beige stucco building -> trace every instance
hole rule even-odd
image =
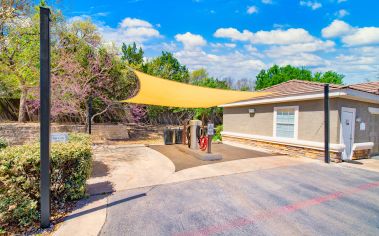
[[[274,148],[281,152],[286,152],[297,155],[323,158],[324,142],[324,96],[323,92],[324,84],[297,80],[292,80],[263,90],[272,94],[260,98],[223,105],[224,109],[223,121],[224,125],[223,141],[227,143],[239,143]],[[335,161],[363,158],[375,153],[379,153],[379,82],[366,83],[346,86],[330,85],[330,144],[331,156]]]

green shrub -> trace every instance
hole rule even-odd
[[[218,125],[215,130],[215,135],[214,135],[212,140],[215,141],[222,141],[222,138],[221,133],[223,130],[223,125]]]
[[[8,147],[0,151],[0,228],[6,228],[10,225],[14,226],[17,225],[21,227],[29,226],[39,219],[39,199],[40,195],[39,191],[40,175],[40,150],[39,143],[25,145]],[[79,134],[70,134],[68,143],[53,143],[51,149],[51,204],[53,212],[61,207],[65,202],[82,198],[85,196],[86,180],[90,177],[92,159],[91,146],[89,135]]]
[[[0,150],[6,148],[8,145],[7,141],[4,139],[0,137]]]

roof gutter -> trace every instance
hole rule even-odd
[[[252,105],[268,104],[277,103],[281,103],[297,101],[315,100],[324,98],[323,92],[317,92],[319,93],[304,94],[292,96],[261,99],[256,99],[248,101],[244,101],[227,104],[220,105],[219,107],[236,107]],[[334,90],[328,94],[330,98],[334,98],[338,97],[367,102],[374,103],[379,103],[379,96],[374,94],[369,93],[346,88],[342,89]]]

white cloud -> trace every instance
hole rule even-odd
[[[350,33],[353,29],[350,25],[343,21],[339,20],[334,20],[330,25],[322,29],[322,36],[326,38],[331,38],[340,36],[345,35]]]
[[[340,10],[335,13],[335,14],[337,17],[342,18],[350,14],[347,10],[343,9]]]
[[[262,0],[261,2],[264,4],[273,4],[272,0]]]
[[[347,76],[344,80],[347,83],[354,83],[363,82],[367,79],[368,80],[372,80],[377,78],[379,70],[379,47],[370,46],[366,47],[348,48],[333,58],[330,64],[319,69],[323,71],[334,70]]]
[[[273,46],[267,50],[265,52],[266,55],[273,58],[291,55],[295,55],[299,53],[306,53],[320,51],[333,51],[335,46],[334,42],[329,40],[325,41],[318,40],[309,43],[295,44],[280,46]]]
[[[254,36],[253,33],[247,30],[244,30],[241,32],[234,28],[218,28],[214,34],[215,37],[222,38],[229,38],[233,40],[243,41],[247,41],[251,39]]]
[[[300,5],[303,6],[309,7],[313,9],[311,10],[315,10],[322,7],[322,4],[316,1],[312,2],[314,1],[302,1],[304,0],[300,1]]]
[[[127,17],[120,22],[116,28],[111,27],[101,22],[94,22],[97,24],[99,31],[102,35],[104,41],[109,42],[114,42],[117,46],[124,42],[128,44],[135,42],[140,45],[141,45],[145,42],[155,38],[161,38],[159,31],[154,28],[152,24],[146,21],[140,19],[132,18]]]
[[[67,22],[70,23],[74,22],[75,21],[82,21],[89,20],[92,18],[88,15],[81,15],[77,16],[73,16],[73,17],[67,19]]]
[[[132,27],[133,28],[138,27],[142,27],[151,28],[152,26],[149,22],[135,18],[131,18],[127,17],[128,18],[123,19],[121,23],[120,24],[121,27],[124,28]]]
[[[239,41],[250,41],[251,43],[264,44],[284,44],[303,43],[315,41],[315,38],[309,34],[306,30],[300,28],[294,29],[296,28],[291,28],[286,30],[282,30],[278,29],[279,30],[265,31],[259,31],[255,33],[245,30],[241,32],[234,28],[219,28],[214,34],[215,37],[222,38],[228,38],[232,40]]]
[[[261,31],[256,32],[252,41],[252,42],[266,44],[289,44],[298,43],[309,42],[314,41],[314,37],[309,34],[306,30],[300,28],[296,29],[292,28],[291,29],[283,30]]]
[[[236,46],[236,44],[232,43],[224,43],[224,46],[228,48],[235,48]]]
[[[352,34],[347,35],[342,38],[342,41],[346,44],[350,46],[365,45],[375,44],[379,44],[379,27],[365,27],[361,28],[357,28]]]
[[[246,45],[244,45],[244,48],[249,52],[253,53],[257,53],[260,51],[258,49],[250,44]]]
[[[244,48],[249,54],[258,58],[264,58],[265,56],[265,55],[261,53],[258,49],[250,44],[246,44],[248,45],[244,45]]]
[[[159,36],[159,32],[156,30],[152,28],[140,27],[136,27],[138,28],[128,28],[122,33],[128,35],[129,37],[144,38],[148,38],[157,37]]]
[[[322,35],[326,38],[341,37],[343,43],[344,43],[348,46],[370,45],[371,44],[379,44],[379,27],[363,27],[361,28],[357,27],[353,27],[345,22],[340,20],[334,20],[331,24],[322,30]]]
[[[262,69],[265,68],[265,64],[259,59],[251,54],[241,53],[235,49],[238,46],[234,43],[210,43],[211,50],[215,52],[220,52],[217,54],[208,52],[201,48],[207,44],[206,40],[200,35],[198,35],[188,32],[184,34],[177,34],[175,37],[176,40],[182,43],[184,47],[180,50],[176,51],[174,54],[182,64],[185,64],[190,70],[194,70],[202,68],[206,68],[210,75],[220,78],[230,77],[233,78],[243,78],[247,76],[251,78]],[[223,53],[220,56],[219,53]],[[227,50],[232,49],[234,50]]]
[[[214,48],[235,48],[236,46],[236,44],[232,43],[210,43],[210,46]]]
[[[175,53],[174,56],[178,58],[181,63],[187,65],[190,70],[194,70],[202,68],[206,68],[210,75],[219,78],[223,78],[230,77],[234,79],[245,78],[254,78],[255,76],[261,69],[266,68],[266,65],[260,60],[255,58],[250,55],[243,54],[238,51],[235,51],[232,53],[221,55],[219,55],[208,53],[202,50],[183,50]]]
[[[184,48],[188,49],[200,47],[204,46],[207,43],[205,39],[200,35],[193,34],[189,32],[188,32],[184,34],[179,34],[175,35],[175,39],[183,44]]]
[[[143,46],[144,51],[151,51],[149,50],[159,53],[163,51],[168,51],[172,52],[178,50],[178,48],[177,44],[173,41],[169,42],[162,42],[151,44],[147,44]]]
[[[298,67],[309,66],[322,66],[327,65],[327,61],[320,57],[316,55],[308,53],[300,53],[298,54],[285,57],[279,57],[273,61],[275,64],[284,65],[290,65]]]
[[[248,6],[247,9],[247,14],[251,14],[258,13],[258,8],[255,6]]]

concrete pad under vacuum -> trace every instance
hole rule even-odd
[[[222,159],[222,155],[218,153],[207,153],[206,151],[196,150],[191,149],[186,146],[182,145],[184,146],[178,146],[178,148],[182,151],[199,159],[205,161],[211,161],[220,160]]]

